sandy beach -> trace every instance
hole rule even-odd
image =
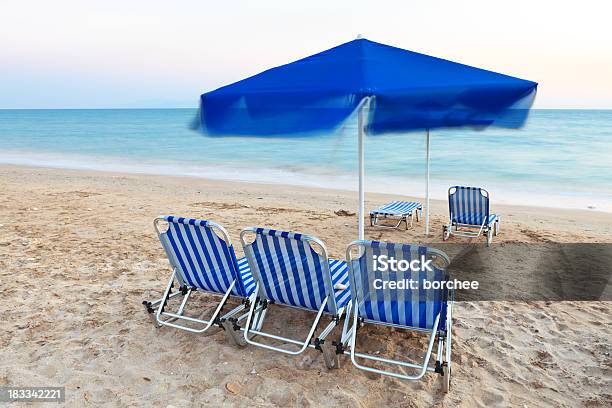
[[[245,226],[262,226],[307,233],[323,239],[332,257],[343,259],[346,245],[356,237],[357,217],[335,215],[339,209],[355,211],[357,197],[355,192],[186,178],[7,166],[0,166],[0,266],[2,298],[0,305],[0,385],[66,386],[67,406],[318,406],[490,407],[497,406],[603,407],[612,405],[611,302],[457,302],[454,313],[453,382],[451,393],[444,396],[438,376],[428,375],[420,382],[407,382],[363,373],[344,359],[339,370],[327,371],[319,353],[311,349],[297,359],[253,347],[238,348],[229,343],[221,330],[206,336],[154,327],[141,304],[142,300],[158,298],[169,276],[168,263],[151,225],[158,215],[178,215],[214,220],[226,226],[241,257],[238,234]],[[503,217],[503,229],[496,242],[612,243],[612,213],[532,207],[494,205],[494,210]],[[386,328],[366,329],[362,348],[392,357],[424,349],[425,338]],[[447,202],[432,202],[432,237],[424,238],[421,223],[409,231],[366,228],[366,238],[406,243],[439,243],[447,212]],[[309,315],[280,310],[270,327],[287,331],[305,328]],[[366,208],[377,206],[397,196],[368,194]],[[200,294],[193,306],[210,310],[216,299]]]

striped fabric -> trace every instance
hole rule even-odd
[[[332,259],[328,259],[329,269],[332,277],[332,281],[337,308],[340,309],[346,305],[351,298],[348,265],[345,261]],[[345,286],[345,289],[336,289],[338,284]]]
[[[401,216],[410,215],[413,211],[418,209],[422,209],[422,205],[417,202],[393,201],[369,212],[372,215],[388,215]]]
[[[477,187],[472,187],[452,186],[456,190],[452,193],[449,193],[449,206],[451,222],[469,225],[474,225],[481,226],[486,219],[488,224],[492,222],[489,212],[489,198],[483,194],[482,189]]]
[[[178,217],[168,216],[163,218],[170,224],[168,230],[160,235],[160,239],[172,266],[176,268],[180,280],[185,285],[205,291],[223,294],[227,291],[232,282],[237,280],[231,293],[236,296],[247,297],[253,292],[255,284],[246,258],[237,259],[232,245],[227,243],[216,234],[208,221]]]
[[[246,298],[251,295],[255,289],[256,283],[251,273],[247,257],[243,257],[237,260],[238,270],[244,290],[243,293]]]
[[[423,282],[426,278],[429,282],[446,280],[446,272],[431,265],[433,271],[381,271],[379,267],[374,267],[374,256],[385,255],[398,261],[403,260],[410,261],[414,259],[420,259],[421,255],[430,260],[427,247],[371,241],[365,241],[362,246],[365,250],[359,258],[352,260],[351,265],[351,289],[353,299],[359,302],[359,314],[362,318],[373,321],[423,329],[437,330],[433,327],[436,316],[442,311],[438,327],[441,331],[445,328],[447,290],[423,289]],[[403,289],[381,287],[382,282],[396,282],[411,278],[419,287],[411,290],[409,284]]]
[[[317,311],[328,294],[334,294],[326,304],[325,311],[335,315],[350,299],[350,294],[348,274],[348,265],[342,261],[326,259],[315,251],[307,239],[301,234],[258,228],[256,232],[256,237],[253,243],[245,245],[245,253],[250,262],[252,274],[260,284],[260,296],[278,303]],[[346,285],[346,290],[333,290],[334,286],[339,283]]]

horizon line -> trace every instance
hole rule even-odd
[[[0,107],[0,111],[17,110],[161,110],[168,109],[166,110],[177,109],[200,109],[197,107],[193,107],[178,106],[174,107],[68,107],[38,108],[6,108]],[[612,110],[612,107],[533,107],[529,110]]]

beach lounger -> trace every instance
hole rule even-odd
[[[214,222],[188,218],[167,216],[154,220],[154,226],[172,268],[172,275],[161,299],[154,302],[144,301],[145,307],[157,324],[184,330],[195,333],[202,333],[214,326],[221,327],[226,320],[238,314],[246,308],[246,301],[256,287],[245,258],[237,259],[229,237],[224,228]],[[197,291],[222,296],[220,301],[211,317],[207,320],[186,316],[184,312],[190,296]],[[222,316],[221,311],[231,296],[242,300],[241,304]],[[177,311],[171,312],[166,310],[169,299],[183,296]],[[178,285],[178,290],[173,292],[175,281]],[[162,231],[162,223],[168,226]]]
[[[427,289],[423,287],[423,281],[438,282],[449,280],[445,269],[451,263],[444,253],[435,249],[421,246],[361,240],[352,242],[347,249],[347,260],[349,264],[350,286],[353,306],[347,313],[342,334],[340,352],[350,355],[352,363],[359,369],[405,380],[419,380],[428,372],[435,372],[441,374],[445,391],[450,385],[451,359],[452,307],[453,292],[446,289]],[[406,359],[396,360],[378,355],[357,351],[358,337],[362,327],[369,324],[386,326],[429,334],[428,346],[421,362],[413,362]],[[379,257],[384,255],[397,261],[431,260],[431,271],[386,271],[374,262],[374,256]],[[404,288],[392,288],[388,282],[397,282],[410,279],[414,281],[415,288],[411,289],[409,285]],[[397,332],[389,332],[390,341],[402,341]],[[435,364],[429,364],[436,343],[437,343]]]
[[[375,226],[383,228],[398,228],[403,220],[404,220],[406,229],[408,229],[408,219],[410,219],[410,226],[412,227],[414,218],[416,217],[416,221],[419,221],[422,210],[422,205],[417,202],[393,201],[369,212],[370,214],[370,220],[371,226]],[[379,219],[390,219],[397,222],[396,225],[387,225],[379,224]]]
[[[350,294],[347,263],[343,261],[328,258],[325,245],[316,238],[301,234],[260,228],[246,228],[240,235],[242,243],[256,283],[256,288],[251,297],[249,312],[243,335],[246,342],[252,345],[292,355],[302,354],[309,347],[322,351],[327,368],[337,367],[337,357],[335,350],[330,343],[325,343],[326,338],[338,323],[346,307],[350,306]],[[300,340],[280,336],[263,331],[262,326],[270,303],[317,313],[304,339]],[[331,322],[315,337],[315,332],[323,315],[331,317]],[[272,345],[270,339],[288,344],[281,346]],[[269,340],[265,343],[255,340],[255,335]]]
[[[475,238],[484,233],[487,237],[487,246],[490,246],[494,235],[496,236],[499,232],[499,227],[500,218],[495,214],[490,214],[489,207],[489,193],[482,188],[474,187],[453,186],[449,189],[448,193],[450,220],[449,224],[444,226],[443,235],[443,239],[447,240],[451,235],[465,237]]]

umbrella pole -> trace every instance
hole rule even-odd
[[[366,104],[364,99],[359,109],[358,116],[358,145],[359,167],[359,189],[358,230],[358,239],[363,241],[364,237],[365,193],[365,168],[364,145],[364,138],[365,134],[364,123],[364,111]]]
[[[430,138],[429,129],[426,129],[426,205],[425,228],[425,236],[429,236],[429,225],[430,203]]]

